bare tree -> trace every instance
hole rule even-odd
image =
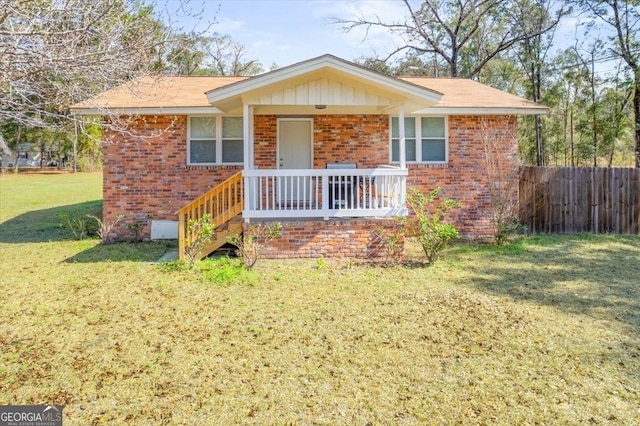
[[[2,6],[0,10],[0,125],[17,127],[17,139],[8,142],[15,144],[20,142],[21,129],[40,128],[57,128],[68,132],[83,122],[69,114],[69,105],[88,99],[103,91],[143,76],[160,75],[175,39],[170,15],[161,19],[155,4],[133,0],[42,0],[36,1],[14,0],[0,0]],[[176,10],[181,14],[197,17],[187,5],[188,0],[179,0]],[[127,128],[127,121],[114,116],[102,123],[113,127]],[[113,115],[108,111],[104,111],[105,116]]]
[[[175,45],[167,57],[166,69],[172,74],[183,75],[196,75],[201,73],[203,64],[206,54],[201,47],[203,43],[203,37],[199,37],[192,33],[190,34],[180,34],[175,37]]]
[[[246,59],[247,49],[228,35],[222,35],[215,33],[211,36],[204,36],[191,33],[189,34],[179,34],[176,38],[176,44],[167,57],[167,71],[173,74],[184,75],[210,75],[237,76],[254,75],[262,72],[262,66],[259,61]]]
[[[362,26],[369,30],[374,27],[383,28],[401,38],[402,43],[386,56],[385,61],[402,51],[410,51],[438,59],[448,66],[450,76],[475,78],[489,61],[518,43],[544,33],[555,27],[565,12],[561,8],[552,20],[548,20],[549,14],[536,3],[520,0],[427,0],[418,5],[408,0],[403,0],[407,14],[403,19],[392,21],[377,15],[372,17],[360,16],[349,19],[334,18],[333,22],[342,25],[346,32]]]
[[[608,47],[611,52],[625,61],[632,74],[634,92],[632,100],[634,115],[635,167],[640,168],[640,39],[638,35],[640,31],[640,8],[637,0],[576,0],[577,4],[592,15],[598,22],[605,23],[613,33],[609,41]]]
[[[227,35],[221,35],[216,33],[212,37],[208,38],[205,48],[211,62],[210,67],[215,75],[230,76],[235,76],[254,75],[262,72],[262,65],[257,60],[244,60],[247,53],[246,48]]]
[[[133,2],[117,0],[70,0],[62,2],[51,0],[32,2],[17,0],[4,0],[0,25],[0,119],[34,127],[49,126],[66,117],[66,106],[144,73],[149,73],[158,49],[167,39],[161,24],[153,20],[151,8],[137,6]]]

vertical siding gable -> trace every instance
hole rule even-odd
[[[273,91],[269,93],[264,93],[249,99],[247,102],[254,105],[316,105],[320,104],[329,105],[349,105],[370,106],[393,105],[392,98],[379,94],[373,87],[345,83],[341,81],[325,77]]]

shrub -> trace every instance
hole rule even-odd
[[[409,237],[415,237],[420,244],[429,263],[433,262],[437,259],[439,254],[447,245],[450,240],[459,238],[459,234],[455,226],[445,221],[449,215],[450,211],[460,205],[456,202],[448,197],[436,202],[441,189],[437,188],[426,195],[420,193],[417,189],[412,187],[407,194],[407,202],[415,218],[411,219],[401,218],[402,228],[404,234]]]
[[[191,266],[193,266],[205,245],[215,236],[215,226],[211,221],[211,214],[206,214],[198,219],[192,219],[188,221],[187,228],[187,233],[193,237],[192,242],[186,245],[184,249],[184,253]]]
[[[525,225],[520,222],[516,217],[506,217],[494,215],[495,226],[494,239],[496,245],[502,245],[514,237],[514,236],[523,234],[527,229]]]
[[[385,253],[385,258],[384,263],[387,265],[395,265],[401,260],[404,248],[404,238],[402,230],[394,229],[386,229],[379,227],[373,232],[374,237],[380,242]]]
[[[89,156],[79,156],[76,165],[78,172],[96,172],[102,170],[102,162],[99,157]]]
[[[141,240],[140,236],[142,229],[144,225],[142,223],[138,222],[135,222],[131,223],[127,223],[126,226],[133,236],[133,242],[140,242]]]
[[[262,247],[262,243],[270,241],[282,234],[282,226],[280,222],[267,225],[263,223],[251,226],[248,235],[243,235],[237,234],[228,238],[228,242],[236,246],[238,256],[242,258],[246,269],[252,268],[258,260]]]
[[[60,214],[59,216],[63,222],[61,226],[68,228],[76,240],[82,240],[90,237],[99,231],[93,221],[89,220],[92,216],[90,215],[66,214]]]
[[[497,245],[501,245],[508,241],[511,237],[522,233],[527,229],[520,223],[518,217],[518,193],[519,173],[516,152],[512,149],[505,148],[513,145],[512,141],[518,140],[515,128],[506,128],[502,126],[495,126],[488,117],[484,117],[480,124],[480,133],[483,143],[485,156],[483,163],[487,174],[489,194],[491,201],[491,219],[494,226],[494,241]]]
[[[92,215],[87,215],[87,217],[93,219],[97,224],[97,233],[100,238],[105,245],[111,242],[109,235],[117,223],[126,217],[122,214],[111,220],[104,220],[96,216]]]

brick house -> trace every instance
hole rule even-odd
[[[372,257],[380,253],[372,231],[376,229],[395,226],[394,216],[407,214],[405,199],[407,188],[413,186],[425,192],[441,186],[443,193],[462,204],[454,216],[458,229],[468,237],[491,236],[491,203],[488,191],[484,141],[487,129],[500,136],[503,152],[517,166],[517,115],[544,114],[545,107],[470,80],[449,78],[393,77],[385,76],[329,54],[253,77],[178,77],[146,78],[116,88],[72,107],[75,115],[102,115],[107,125],[104,135],[104,219],[110,220],[121,214],[141,224],[144,239],[179,238],[182,247],[189,238],[186,223],[208,212],[212,215],[222,244],[227,235],[249,230],[252,223],[275,220],[283,224],[283,234],[268,246],[266,257]],[[124,223],[114,230],[114,238],[125,239],[132,237]]]

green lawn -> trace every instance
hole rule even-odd
[[[0,176],[0,404],[64,404],[64,425],[111,424],[185,424],[415,425],[432,424],[640,424],[640,237],[600,236],[532,237],[503,248],[456,244],[433,267],[373,267],[337,261],[260,261],[252,274],[240,274],[232,261],[207,262],[201,270],[186,272],[152,263],[167,249],[162,243],[100,245],[97,240],[76,241],[60,223],[64,215],[99,212],[101,184],[99,174]]]

